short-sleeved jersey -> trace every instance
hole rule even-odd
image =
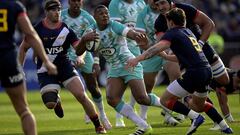
[[[125,66],[126,62],[129,58],[133,58],[134,56],[130,51],[127,46],[127,42],[125,37],[127,33],[129,30],[129,28],[118,22],[111,20],[108,25],[108,27],[104,30],[102,30],[102,31],[98,29],[97,25],[93,25],[89,28],[93,29],[97,29],[96,30],[100,35],[100,44],[98,50],[98,51],[106,60],[110,65],[112,69],[114,69],[121,68]]]
[[[129,27],[130,28],[135,28],[138,14],[143,10],[146,5],[144,1],[145,0],[133,0],[133,3],[130,4],[126,2],[123,0],[111,0],[110,4],[109,5],[109,11],[111,19],[115,20]],[[136,42],[133,40],[127,38],[127,40],[129,48],[134,55],[139,55],[140,53],[140,48],[138,47],[136,47]]]
[[[147,35],[149,39],[149,44],[151,45],[155,43],[156,42],[155,33],[154,25],[155,21],[157,18],[159,14],[159,13],[154,12],[150,7],[148,4],[143,10],[144,11],[140,12],[137,18],[136,27],[135,29],[137,30],[144,31]]]
[[[15,26],[17,22],[17,17],[20,15],[26,15],[26,11],[24,6],[19,2],[14,1],[10,0],[1,0],[0,3],[0,38],[1,36],[0,45],[0,50],[5,50],[13,48],[11,49],[13,49],[15,45],[13,37],[15,29]]]
[[[185,11],[186,17],[186,27],[190,29],[194,34],[197,38],[197,39],[200,38],[201,32],[199,26],[193,22],[193,21],[197,15],[199,11],[193,6],[188,4],[182,3],[176,3],[172,6],[175,7],[180,8]],[[168,28],[166,19],[164,15],[160,14],[155,23],[155,28],[156,32],[163,32],[167,31]]]
[[[161,40],[166,40],[171,42],[171,43],[170,47],[174,54],[175,54],[179,61],[179,63],[183,68],[190,69],[196,68],[207,67],[209,66],[208,62],[199,44],[198,43],[196,38],[194,34],[188,28],[180,27],[176,27],[167,31],[163,36]]]
[[[86,11],[82,9],[80,9],[81,13],[80,14],[77,18],[74,18],[70,17],[69,12],[68,14],[68,9],[64,9],[63,11],[62,9],[61,15],[61,19],[64,23],[68,25],[68,27],[72,29],[76,34],[78,38],[82,38],[81,37],[86,29],[86,28],[95,23],[95,21],[93,17]]]
[[[76,35],[73,31],[74,30],[69,29],[67,25],[66,24],[62,22],[60,26],[58,28],[54,29],[50,29],[45,25],[43,21],[40,21],[35,27],[35,29],[40,37],[42,41],[46,52],[51,62],[53,62],[57,67],[62,65],[59,65],[63,59],[68,59],[67,55],[67,51],[70,47],[70,45],[74,45],[78,40],[77,36]],[[39,59],[38,58],[37,65],[38,73],[42,73],[47,71],[45,67],[43,65],[41,60]]]
[[[78,38],[81,38],[83,34],[87,27],[89,27],[91,25],[96,23],[93,17],[86,11],[82,9],[79,11],[81,11],[80,15],[76,18],[74,18],[70,17],[69,12],[68,14],[68,9],[64,9],[61,13],[61,17],[62,21],[68,25],[68,27],[72,29],[76,34]],[[71,47],[68,51],[68,55],[70,60],[75,61],[77,57],[77,56],[74,49]]]
[[[143,10],[146,4],[145,4],[144,0],[133,0],[133,3],[130,4],[126,2],[123,0],[111,0],[110,4],[109,5],[109,11],[111,19],[121,22],[123,24],[127,25],[129,27],[135,27],[138,14]]]

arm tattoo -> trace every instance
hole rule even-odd
[[[158,53],[159,53],[160,49],[156,47],[151,47],[150,49],[145,52],[145,56],[144,59],[148,59],[154,56]]]

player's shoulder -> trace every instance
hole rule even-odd
[[[65,28],[70,29],[66,23],[62,21],[61,22],[62,24],[60,28],[62,29]]]
[[[194,7],[194,9],[196,8],[192,5],[187,3],[175,3],[175,7],[180,8],[184,10],[193,9]]]
[[[93,16],[87,11],[83,9],[79,9],[81,10],[81,16],[82,16],[89,19],[93,19]]]
[[[20,1],[10,0],[2,0],[0,1],[1,7],[7,8],[6,9],[14,11],[15,13],[22,12],[26,12],[26,10],[24,6]]]
[[[35,29],[39,29],[43,28],[43,22],[42,21],[44,20],[40,20],[35,24],[33,25]]]
[[[149,5],[146,5],[141,12],[140,10],[140,14],[141,13],[144,14],[142,13],[146,14],[152,11],[151,10],[151,9]]]

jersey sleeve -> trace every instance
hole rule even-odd
[[[67,37],[70,42],[72,46],[75,46],[78,40],[79,41],[78,37],[77,39],[77,36],[72,29],[69,29],[69,32],[68,37]]]
[[[124,25],[118,22],[114,21],[111,22],[113,31],[119,35],[125,36],[126,37],[128,32],[130,29]]]
[[[24,6],[20,1],[16,1],[15,8],[16,13],[17,11],[17,16],[22,15],[26,15],[26,8]]]
[[[119,4],[119,0],[111,0],[110,5],[109,3],[109,8],[110,18],[117,21],[121,21],[121,17],[120,13],[118,9]]]
[[[146,8],[141,12],[140,12],[137,18],[136,27],[135,29],[138,30],[146,32],[144,31],[146,31],[146,27],[144,26],[146,26],[144,20],[144,19],[146,15]]]
[[[165,33],[162,37],[161,40],[165,40],[171,42],[173,39],[173,32],[172,34],[171,30],[169,30],[166,32]]]

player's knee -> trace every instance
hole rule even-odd
[[[29,109],[27,109],[23,111],[20,113],[20,116],[21,120],[22,120],[29,116],[33,117],[33,115]]]
[[[58,96],[56,92],[47,92],[42,95],[42,99],[45,105],[48,109],[52,109],[56,106],[58,98]]]
[[[226,72],[225,74],[224,74],[217,78],[215,78],[216,81],[222,85],[228,85],[230,81],[229,77],[228,76]]]

